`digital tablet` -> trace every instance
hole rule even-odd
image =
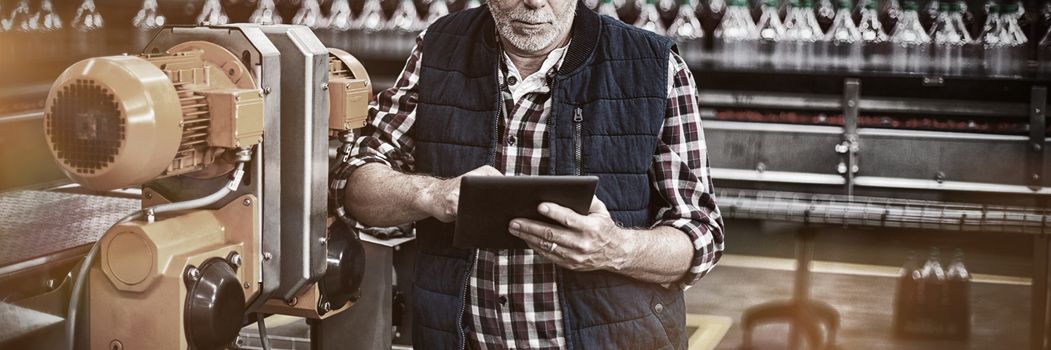
[[[461,179],[457,218],[455,223],[454,246],[461,248],[475,248],[498,249],[528,248],[524,241],[511,235],[508,230],[509,222],[515,218],[525,218],[555,223],[538,212],[538,205],[543,202],[556,203],[584,215],[588,213],[592,199],[595,194],[598,178],[594,176],[466,176]]]

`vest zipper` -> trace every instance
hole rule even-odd
[[[464,275],[464,279],[463,288],[461,292],[462,298],[460,311],[457,315],[457,325],[460,337],[460,350],[466,350],[466,335],[464,329],[464,313],[466,309],[466,304],[468,303],[467,296],[467,289],[469,286],[470,276],[477,260],[477,249],[472,251],[472,256],[466,272]]]
[[[583,166],[582,157],[582,123],[583,119],[582,112],[582,108],[578,107],[575,107],[573,120],[574,130],[574,154],[575,166],[574,175],[581,175]]]

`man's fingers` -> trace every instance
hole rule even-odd
[[[502,176],[503,174],[498,170],[489,165],[485,165],[472,170],[464,174],[464,176]]]
[[[545,202],[538,205],[538,212],[567,228],[581,229],[582,221],[585,217],[577,213],[570,209],[554,203]]]
[[[542,249],[549,249],[549,242],[553,242],[566,249],[579,250],[575,233],[565,229],[545,223],[527,219],[513,219],[509,226],[509,232],[527,242]]]
[[[599,200],[597,196],[594,196],[590,206],[589,213],[597,213],[608,214],[608,210],[604,203],[600,200]]]

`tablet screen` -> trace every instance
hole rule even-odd
[[[461,248],[475,248],[498,249],[528,248],[524,241],[508,233],[508,226],[511,220],[517,218],[525,218],[554,223],[536,210],[541,202],[557,203],[583,215],[587,215],[599,179],[594,176],[466,176],[461,179],[457,218],[455,225],[454,246]]]

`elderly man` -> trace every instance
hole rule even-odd
[[[700,279],[715,265],[723,250],[723,225],[713,194],[692,75],[667,39],[594,13],[577,0],[489,0],[486,6],[445,16],[421,34],[396,85],[380,94],[363,135],[349,149],[350,158],[335,175],[347,181],[343,202],[350,217],[370,226],[391,226],[416,221],[419,248],[415,276],[414,345],[424,349],[686,349],[684,288]],[[461,175],[579,175],[598,175],[600,188],[587,216],[552,203],[541,204],[537,210],[561,225],[518,219],[509,223],[508,232],[524,240],[532,249],[486,250],[459,249],[451,246]]]

